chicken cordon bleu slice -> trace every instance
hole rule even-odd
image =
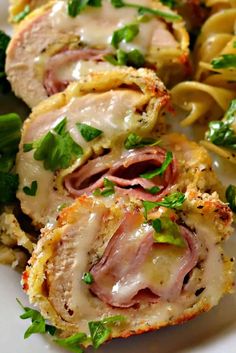
[[[131,68],[118,69],[110,73],[106,72],[94,73],[77,83],[72,83],[65,92],[52,96],[35,108],[23,126],[22,137],[16,163],[16,169],[20,180],[18,195],[23,211],[32,217],[36,224],[44,224],[55,214],[57,207],[64,203],[71,202],[71,198],[65,190],[62,184],[65,176],[81,166],[89,159],[93,159],[97,156],[106,154],[132,131],[138,134],[147,134],[154,129],[161,130],[165,128],[162,116],[162,110],[168,105],[169,97],[163,84],[152,71],[145,69],[136,70]],[[30,188],[30,192],[25,191],[25,187]]]
[[[44,230],[26,270],[23,275],[23,287],[28,294],[31,302],[39,307],[43,316],[51,321],[57,328],[63,330],[63,338],[79,332],[91,335],[92,343],[96,346],[93,328],[99,324],[99,329],[109,327],[103,340],[118,337],[122,337],[158,329],[164,326],[177,324],[188,320],[216,305],[225,293],[231,292],[233,283],[233,259],[229,259],[223,254],[222,243],[231,233],[232,215],[228,206],[220,201],[216,193],[212,195],[190,192],[179,202],[177,210],[155,205],[144,212],[142,205],[115,199],[108,205],[103,199],[83,196],[77,199],[73,205],[62,211],[54,228]],[[90,344],[89,337],[85,343]]]
[[[10,44],[7,51],[6,70],[8,78],[16,95],[22,98],[31,108],[52,94],[63,91],[69,82],[78,80],[87,73],[107,70],[112,71],[119,65],[152,68],[165,83],[173,85],[187,75],[189,71],[188,48],[188,36],[183,22],[176,13],[157,1],[149,0],[139,0],[137,4],[131,0],[128,7],[122,0],[119,7],[116,3],[105,0],[98,7],[90,6],[82,6],[78,8],[65,1],[51,2],[33,12],[21,23]]]

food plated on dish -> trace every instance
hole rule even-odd
[[[232,293],[234,285],[234,260],[224,249],[224,244],[233,232],[233,219],[236,208],[236,185],[223,185],[213,170],[212,160],[205,147],[234,163],[236,107],[234,73],[234,19],[233,14],[221,33],[215,23],[234,13],[234,4],[228,3],[221,5],[195,3],[195,7],[202,15],[200,23],[194,21],[191,2],[181,2],[172,6],[156,1],[125,2],[121,0],[80,2],[76,0],[67,2],[62,0],[32,5],[31,9],[13,14],[14,2],[11,8],[11,15],[18,16],[12,38],[1,31],[1,88],[4,95],[9,88],[8,80],[13,92],[27,103],[32,110],[24,121],[15,113],[1,115],[0,178],[1,213],[0,218],[0,261],[19,268],[22,272],[22,285],[35,309],[29,308],[18,302],[24,311],[20,318],[32,321],[25,334],[25,339],[36,333],[51,334],[54,342],[72,352],[79,352],[91,345],[97,349],[105,342],[117,337],[126,337],[182,323],[214,307],[226,293]],[[181,108],[182,125],[199,124],[204,132],[198,141],[193,141],[175,129],[177,117],[175,111]],[[216,35],[214,53],[208,58],[204,47]],[[226,62],[216,76],[215,62]],[[193,46],[194,34],[200,27],[201,31]],[[191,50],[189,46],[189,32],[191,37]]]

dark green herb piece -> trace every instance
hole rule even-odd
[[[168,12],[165,12],[157,9],[153,9],[148,7],[141,6],[137,4],[129,3],[122,0],[111,0],[111,4],[116,8],[127,7],[138,9],[137,10],[140,15],[149,14],[163,18],[168,21],[170,21],[172,22],[181,20],[182,18],[180,15]]]
[[[153,235],[155,242],[160,243],[164,243],[173,245],[181,247],[185,247],[186,245],[184,240],[181,234],[179,226],[174,222],[173,222],[167,217],[164,217],[164,216],[152,221],[152,225],[155,231],[154,236]]]
[[[163,175],[163,174],[167,168],[173,160],[173,156],[172,152],[168,151],[167,151],[165,160],[161,166],[161,167],[158,168],[151,172],[148,172],[140,175],[140,177],[147,179],[151,179],[159,175]]]
[[[128,66],[132,66],[136,68],[142,67],[145,63],[145,59],[143,55],[139,50],[135,49],[131,50],[130,52],[126,52],[120,49],[116,50],[116,54],[112,55],[112,54],[104,56],[104,59],[109,62],[113,65],[118,66],[124,66],[122,65]]]
[[[148,189],[146,189],[144,190],[150,193],[150,194],[155,195],[161,190],[160,187],[156,186],[154,186]]]
[[[137,24],[130,24],[123,27],[118,30],[114,31],[111,42],[112,45],[117,49],[121,41],[122,43],[123,39],[125,42],[130,42],[137,36],[139,32],[139,28]]]
[[[63,339],[58,338],[53,341],[63,348],[65,348],[71,352],[76,353],[83,353],[83,349],[81,346],[81,344],[87,341],[88,339],[87,335],[84,333],[77,333],[67,338]]]
[[[24,307],[18,298],[17,301],[18,303],[24,311],[24,312],[25,313],[20,316],[21,319],[31,319],[32,324],[29,327],[26,331],[24,335],[25,339],[36,333],[49,333],[50,335],[54,335],[56,330],[54,326],[46,324],[46,322],[42,315],[36,310],[33,309],[28,307]]]
[[[0,118],[0,172],[9,172],[12,168],[15,160],[15,156],[18,150],[18,146],[20,139],[22,122],[18,114],[10,113],[11,114],[1,115]]]
[[[18,188],[19,182],[19,178],[17,174],[15,174],[0,172],[0,204],[7,204],[12,202],[15,201],[15,196]]]
[[[81,123],[77,123],[76,125],[78,128],[82,136],[87,142],[91,141],[102,134],[104,132],[100,130],[89,125]]]
[[[101,7],[102,5],[102,0],[69,0],[68,2],[67,11],[69,16],[74,17],[75,17],[88,6],[95,7]]]
[[[127,149],[140,148],[148,145],[152,145],[151,146],[159,144],[161,142],[151,138],[145,138],[140,136],[135,133],[130,133],[124,143],[125,148]]]
[[[168,208],[175,209],[179,209],[182,205],[185,200],[185,196],[183,193],[179,192],[175,192],[167,196],[161,201],[154,202],[148,201],[142,201],[144,209],[144,214],[146,219],[147,217],[147,213],[151,210],[159,206],[162,206]]]
[[[211,61],[211,65],[212,65],[214,69],[234,68],[236,68],[236,54],[224,54],[220,56],[216,58],[215,58]]]
[[[30,6],[28,5],[26,5],[23,11],[22,11],[13,17],[13,21],[14,23],[18,23],[24,19],[30,12],[31,10],[30,11]]]
[[[92,193],[96,196],[102,196],[107,197],[115,193],[115,184],[113,182],[106,178],[104,178],[104,189],[102,190],[98,188]]]
[[[233,185],[229,185],[226,190],[226,199],[229,204],[229,206],[233,212],[236,212],[236,186]]]
[[[100,345],[108,339],[112,331],[110,327],[109,328],[110,325],[119,324],[127,319],[123,316],[121,315],[117,315],[101,320],[103,321],[93,321],[88,323],[92,342],[94,348],[96,349],[100,347]]]
[[[6,50],[10,41],[10,37],[2,31],[0,29],[0,93],[8,93],[10,90],[10,85],[6,78],[5,69]]]
[[[64,118],[53,130],[48,132],[44,137],[39,140],[29,144],[25,144],[23,148],[25,152],[29,152],[31,149],[35,149],[34,155],[34,159],[41,161],[43,161],[44,167],[47,170],[55,171],[55,170],[68,168],[75,160],[83,154],[83,150],[72,138],[66,128],[67,118]]]
[[[232,125],[236,120],[236,99],[233,99],[227,111],[223,120],[221,121],[213,121],[209,123],[209,130],[206,134],[206,139],[216,145],[227,147],[232,149],[236,149],[236,135],[235,131],[232,127]]]
[[[171,8],[175,7],[176,5],[176,0],[161,0],[161,2],[162,4]]]
[[[85,283],[89,285],[93,283],[94,279],[92,274],[90,272],[86,272],[85,274],[84,272],[82,279]]]
[[[31,186],[29,187],[27,186],[23,187],[23,190],[26,195],[31,196],[35,196],[37,191],[38,186],[37,181],[32,181]]]

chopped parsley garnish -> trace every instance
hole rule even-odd
[[[221,121],[213,121],[209,123],[209,130],[206,134],[206,139],[216,145],[221,146],[227,147],[232,149],[236,149],[236,133],[234,129],[232,128],[232,124],[235,123],[236,119],[236,99],[233,99],[227,111],[223,120]]]
[[[151,179],[159,175],[163,175],[163,174],[173,160],[173,156],[172,152],[168,151],[167,151],[165,160],[161,166],[161,167],[158,168],[151,172],[148,172],[140,175],[140,177],[147,179]]]
[[[77,123],[76,125],[78,128],[82,136],[87,142],[91,141],[102,134],[103,132],[100,130],[89,125],[82,123]]]
[[[95,7],[101,7],[102,5],[102,0],[69,0],[68,2],[67,11],[69,16],[74,17],[75,17],[88,6]]]
[[[233,185],[229,185],[226,190],[226,199],[229,204],[229,206],[233,212],[236,212],[236,186]]]
[[[153,9],[148,7],[141,6],[137,4],[129,3],[122,0],[111,0],[111,4],[116,8],[126,7],[133,8],[137,9],[139,15],[149,14],[163,18],[168,21],[174,22],[172,21],[178,21],[182,19],[183,18],[179,15],[174,13],[169,12],[165,12],[157,9]]]
[[[33,334],[38,333],[45,334],[43,333],[48,333],[53,336],[55,333],[56,329],[54,326],[46,324],[46,322],[42,315],[36,310],[33,309],[28,307],[24,307],[21,302],[17,299],[18,304],[19,304],[24,311],[24,313],[19,317],[22,319],[31,319],[31,324],[24,334],[24,338],[26,339],[32,335]]]
[[[89,272],[85,272],[83,275],[82,279],[85,283],[89,285],[93,283],[94,279],[93,280],[93,275]]]
[[[114,48],[118,49],[119,45],[122,41],[129,42],[130,42],[137,36],[139,32],[139,28],[137,24],[129,24],[115,31],[114,32],[111,40],[111,44],[112,44]]]
[[[168,208],[175,209],[179,209],[182,205],[185,200],[185,196],[183,193],[179,192],[175,192],[167,196],[161,201],[154,202],[150,201],[142,201],[144,209],[144,214],[146,219],[149,211],[159,206],[162,206]]]
[[[149,145],[153,146],[158,144],[161,142],[151,138],[145,138],[140,136],[135,133],[130,133],[124,143],[125,148],[128,150],[128,149],[139,148]]]
[[[93,192],[94,196],[102,196],[107,197],[115,193],[115,184],[113,182],[106,178],[105,177],[103,182],[104,186],[104,189],[102,190],[98,188]]]
[[[0,172],[0,204],[7,204],[12,202],[15,201],[15,197],[18,187],[19,183],[19,179],[18,174],[16,174]]]
[[[30,12],[31,10],[29,5],[26,5],[23,11],[22,11],[13,17],[13,21],[14,23],[18,23],[24,19]]]
[[[162,4],[171,8],[175,7],[176,5],[176,0],[161,0],[161,2]]]
[[[168,217],[163,217],[158,218],[152,221],[152,225],[155,231],[155,232],[153,236],[156,243],[164,243],[173,245],[181,247],[185,247],[185,242],[181,234],[179,227],[176,223],[171,221]]]
[[[7,48],[11,38],[6,34],[2,31],[0,29],[0,93],[8,93],[10,90],[10,85],[6,78],[5,69],[6,51]]]
[[[32,181],[32,182],[30,187],[27,186],[23,187],[23,190],[26,195],[31,196],[35,196],[37,191],[38,185],[36,180]]]
[[[154,186],[148,189],[146,189],[144,190],[150,193],[150,194],[155,195],[161,190],[160,187],[156,186]]]
[[[100,321],[93,321],[88,323],[92,342],[93,346],[95,349],[99,348],[101,344],[105,342],[109,337],[112,331],[110,327],[110,325],[119,324],[127,320],[126,319],[125,317],[121,315],[118,315],[110,317],[104,319]]]
[[[118,66],[132,66],[136,68],[142,67],[145,63],[145,59],[143,55],[138,49],[134,49],[129,52],[126,52],[120,49],[118,49],[114,55],[112,54],[106,55],[105,54],[104,59],[113,65]]]
[[[211,64],[214,69],[234,68],[236,68],[236,54],[224,54],[220,56],[216,58],[214,58],[211,62]]]
[[[56,343],[60,346],[64,348],[65,348],[71,352],[76,353],[83,353],[83,349],[80,345],[88,340],[88,336],[84,333],[77,333],[65,339],[59,338],[57,338],[53,341]]]
[[[30,144],[25,144],[23,147],[24,152],[28,152],[33,149],[35,149],[34,156],[33,154],[35,160],[43,161],[44,167],[47,170],[55,171],[59,169],[65,169],[69,167],[75,160],[83,154],[83,150],[72,138],[66,128],[67,118],[64,118],[53,130],[48,132],[45,136],[38,140]]]

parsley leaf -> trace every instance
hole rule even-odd
[[[89,339],[85,333],[77,333],[67,338],[63,339],[58,338],[53,341],[58,344],[60,346],[67,349],[71,352],[76,353],[83,353],[83,350],[81,346],[81,343],[83,343]]]
[[[47,325],[45,320],[41,314],[38,311],[28,307],[24,307],[18,298],[17,300],[18,303],[25,312],[19,317],[22,319],[31,319],[32,324],[29,327],[26,331],[24,335],[25,339],[36,333],[49,333],[50,335],[54,335],[56,330],[56,328],[55,327],[51,325]]]
[[[102,0],[69,0],[68,3],[67,11],[69,16],[74,17],[75,17],[83,10],[88,6],[95,7],[101,7],[102,5]]]
[[[26,195],[31,196],[35,196],[37,191],[38,186],[37,181],[32,181],[31,186],[29,187],[27,186],[23,187],[23,190]]]
[[[137,36],[139,32],[139,28],[137,24],[130,24],[123,27],[118,30],[114,31],[111,41],[111,43],[113,46],[113,47],[117,49],[121,41],[122,43],[123,39],[125,42],[130,42]]]
[[[5,68],[6,50],[10,41],[10,37],[2,31],[0,29],[0,93],[8,93],[10,90],[10,85],[6,79]]]
[[[155,195],[161,190],[160,187],[156,186],[154,186],[148,189],[146,189],[144,190],[150,193],[150,194]]]
[[[104,132],[100,130],[89,125],[82,123],[77,123],[76,125],[78,128],[82,136],[87,142],[91,141],[102,134]]]
[[[89,285],[93,283],[94,279],[92,274],[89,272],[85,272],[83,275],[82,279],[85,283]]]
[[[146,219],[147,217],[147,213],[151,210],[159,206],[163,206],[164,207],[174,209],[179,209],[182,205],[185,200],[185,196],[183,193],[179,192],[175,192],[167,196],[161,201],[154,202],[150,201],[142,201],[144,209],[144,214]]]
[[[115,193],[115,184],[113,182],[106,178],[105,177],[103,182],[104,184],[104,190],[100,190],[99,188],[95,189],[94,193],[92,193],[96,196],[102,196],[107,197]]]
[[[179,227],[176,223],[171,221],[168,217],[163,217],[158,218],[152,221],[152,225],[155,231],[154,236],[154,241],[157,243],[165,243],[181,247],[185,247],[186,245],[184,240],[181,234]]]
[[[139,50],[135,49],[131,50],[130,52],[126,52],[120,49],[118,49],[114,55],[110,54],[104,56],[104,59],[109,62],[113,65],[118,66],[124,66],[122,65],[128,66],[132,66],[136,68],[142,67],[144,65],[145,59],[143,55]]]
[[[158,168],[151,172],[148,172],[140,175],[140,177],[147,179],[151,179],[159,175],[163,175],[163,174],[173,160],[173,156],[172,152],[168,151],[167,151],[165,160],[161,166],[161,167]]]
[[[233,212],[236,212],[236,186],[233,185],[229,185],[226,190],[226,199],[229,204],[229,206]]]
[[[127,7],[138,9],[137,10],[140,15],[149,14],[163,18],[166,20],[173,22],[173,21],[177,21],[182,20],[182,17],[179,15],[174,13],[162,11],[157,9],[153,9],[148,7],[138,5],[138,4],[129,3],[122,0],[111,0],[111,4],[116,8]]]
[[[236,54],[224,54],[220,56],[216,58],[215,58],[211,61],[211,65],[212,65],[214,69],[234,68],[236,68]]]
[[[15,196],[18,188],[19,182],[19,178],[17,174],[15,174],[0,172],[0,203],[3,204],[7,204],[12,202],[15,201]]]
[[[53,130],[48,132],[44,137],[39,140],[29,144],[25,144],[23,148],[25,152],[29,152],[30,150],[35,149],[34,156],[35,160],[43,161],[44,167],[46,170],[50,170],[54,172],[55,170],[68,168],[75,160],[83,154],[82,148],[74,141],[70,135],[70,133],[66,130],[67,118],[64,118]]]
[[[236,149],[236,135],[235,131],[232,127],[232,125],[236,120],[236,99],[233,99],[222,121],[213,121],[209,123],[209,130],[206,134],[206,139],[216,145],[227,147],[232,149]]]
[[[140,136],[135,133],[130,133],[124,143],[125,148],[127,149],[140,148],[148,145],[152,145],[151,146],[159,144],[161,142],[151,138],[144,138]]]
[[[117,315],[107,318],[106,318],[100,321],[92,321],[88,323],[91,336],[92,343],[94,348],[96,349],[100,347],[100,345],[108,339],[112,331],[109,325],[112,325],[123,322],[127,319],[123,316],[121,315]]]
[[[161,0],[161,2],[162,4],[171,8],[175,7],[176,5],[176,0]]]
[[[31,10],[29,5],[26,5],[23,11],[22,11],[13,17],[13,21],[14,23],[18,23],[24,19],[30,12]]]

